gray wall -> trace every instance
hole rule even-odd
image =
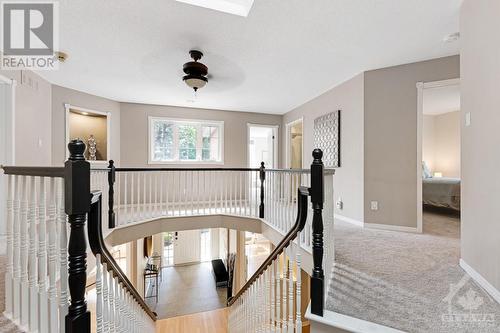
[[[358,221],[363,221],[363,161],[364,157],[363,140],[364,122],[363,115],[364,83],[364,75],[360,74],[314,99],[300,106],[284,115],[282,128],[285,129],[286,124],[299,118],[303,117],[304,158],[304,167],[308,169],[312,159],[311,153],[314,148],[313,135],[314,119],[320,116],[336,110],[341,110],[341,167],[337,169],[334,178],[334,198],[342,197],[344,204],[343,211],[336,208],[335,213]],[[286,135],[283,130],[282,135],[283,150],[282,161],[285,161]]]
[[[52,92],[52,165],[62,165],[66,159],[65,128],[65,109],[64,104],[68,103],[75,106],[98,111],[111,113],[111,146],[110,159],[114,159],[118,166],[120,162],[120,103],[104,98],[55,85],[52,85]]]
[[[43,79],[35,73],[27,71],[5,71],[1,70],[0,74],[17,81],[15,103],[16,110],[15,119],[15,162],[18,165],[35,166],[46,166],[51,164],[51,84]]]
[[[162,106],[126,103],[121,103],[121,166],[148,167],[148,116],[159,116],[186,119],[219,120],[224,121],[224,167],[247,167],[247,123],[275,125],[281,125],[282,115],[273,115],[254,113],[198,109],[169,106]],[[201,164],[187,165],[183,164],[180,166],[193,167],[201,167]]]
[[[365,196],[364,211],[364,223],[384,224],[416,228],[417,224],[417,184],[416,180],[417,170],[417,82],[428,82],[456,78],[460,76],[458,56],[454,56],[365,72],[364,80],[365,84],[364,117],[365,130],[364,143],[365,156],[364,161]],[[371,211],[370,206],[371,200],[378,201],[379,205],[378,211]]]
[[[500,14],[500,0],[465,0],[462,7],[460,24],[462,53],[461,58],[461,71],[462,115],[471,112],[471,126],[465,127],[462,118],[462,245],[461,249],[462,259],[500,291],[500,213],[498,206],[500,195],[500,156],[499,152],[500,142],[500,132],[498,128],[500,121],[500,96],[499,92],[500,80]]]

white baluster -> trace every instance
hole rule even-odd
[[[57,215],[57,220],[59,243],[59,321],[60,333],[65,332],[65,317],[68,312],[68,264],[67,260],[68,252],[67,248],[68,244],[67,231],[68,226],[64,203],[64,179],[58,179],[57,182],[56,205]]]
[[[275,326],[277,327],[277,331],[281,331],[281,265],[280,258],[281,260],[281,256],[280,254],[275,262],[276,284],[276,307]]]
[[[107,263],[103,263],[102,266],[102,298],[103,302],[102,317],[103,317],[102,324],[103,332],[108,332],[109,330],[109,290],[108,284],[109,278],[108,276],[109,274],[107,266]],[[100,256],[98,260],[97,256],[96,255],[96,261],[100,263]]]
[[[13,208],[14,204],[14,192],[15,180],[13,175],[7,175],[7,188],[6,213],[7,221],[6,230],[7,252],[6,272],[5,277],[5,303],[6,301],[5,315],[12,320],[13,310],[13,244],[14,234],[13,236],[14,216]]]
[[[38,203],[38,219],[39,223],[38,228],[38,270],[39,302],[38,300],[40,312],[39,331],[42,333],[49,333],[49,322],[47,319],[49,315],[48,309],[49,309],[48,303],[47,286],[47,243],[46,239],[47,235],[47,229],[46,225],[47,213],[46,182],[46,178],[41,177],[39,182]]]
[[[160,187],[159,192],[160,190],[159,196],[160,196],[159,200],[160,202],[159,206],[160,211],[159,216],[163,216],[164,206],[163,197],[164,187],[165,189],[164,182],[164,176],[163,172],[160,171],[159,174],[159,179]]]
[[[38,290],[37,285],[38,279],[36,251],[36,239],[37,225],[36,221],[37,215],[36,208],[36,177],[31,176],[30,179],[30,197],[28,211],[29,237],[29,265],[28,269],[29,297],[29,329],[32,331],[38,331],[38,315],[39,311],[38,306]]]
[[[102,279],[103,281],[102,271],[101,258],[98,253],[96,256],[96,315],[97,333],[101,333],[104,332],[103,327],[103,296]]]
[[[288,294],[289,292],[288,299],[289,303],[288,308],[288,327],[290,332],[293,332],[295,312],[294,314],[294,293],[293,270],[293,243],[291,243],[289,248],[288,251],[289,256],[288,275]]]
[[[301,249],[299,245],[300,244],[299,239],[300,241],[300,232],[298,232],[297,234],[297,238],[296,261],[296,269],[297,273],[296,280],[296,333],[300,333],[302,332],[301,309]]]
[[[21,220],[20,233],[21,247],[20,251],[21,265],[20,279],[21,283],[21,315],[20,324],[23,326],[27,325],[29,320],[29,297],[28,274],[28,196],[29,186],[28,177],[23,176],[22,196],[20,210]]]
[[[115,333],[116,331],[115,321],[116,307],[116,281],[111,271],[108,276],[109,296],[109,322],[108,324],[110,333]]]
[[[47,222],[47,227],[49,238],[48,254],[49,280],[49,288],[48,292],[49,306],[49,328],[50,332],[58,332],[58,310],[56,278],[57,262],[56,228],[57,211],[56,200],[56,185],[55,187],[56,179],[51,177],[50,181],[49,200],[48,212],[49,218]]]

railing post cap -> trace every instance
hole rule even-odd
[[[78,138],[71,140],[68,144],[68,149],[70,153],[69,160],[85,160],[84,154],[85,150],[86,147],[84,142]]]
[[[114,160],[109,160],[109,164],[108,168],[112,168],[114,165]]]
[[[262,160],[261,164],[261,168],[264,168],[265,166],[265,164]]]
[[[319,160],[322,159],[323,155],[323,151],[321,149],[317,148],[313,150],[312,155],[315,160]]]

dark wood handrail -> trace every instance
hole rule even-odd
[[[278,168],[271,169],[267,169],[266,167],[266,171],[275,172],[279,172],[298,173],[310,173],[311,171],[311,169],[276,169]],[[324,168],[324,174],[335,174],[335,168]]]
[[[64,167],[48,167],[26,166],[3,166],[3,164],[0,168],[4,170],[4,174],[9,175],[33,176],[40,177],[53,177],[64,178]]]
[[[101,258],[101,263],[107,263],[107,270],[116,276],[126,290],[133,296],[136,301],[152,320],[157,321],[157,315],[152,311],[121,269],[107,249],[102,232],[102,221],[101,217],[102,209],[102,194],[99,190],[98,192],[93,192],[91,196],[91,207],[88,219],[88,237],[90,246],[94,255],[100,254]]]
[[[152,168],[134,167],[120,168],[116,167],[116,172],[127,172],[160,171],[260,171],[260,168],[181,168],[177,167],[173,168]]]
[[[296,221],[292,228],[263,263],[245,284],[236,295],[228,300],[227,305],[230,306],[243,294],[272,263],[297,236],[298,233],[304,229],[307,217],[307,210],[309,191],[308,187],[298,187],[298,199],[297,201],[298,209]],[[296,245],[300,247],[300,244]]]

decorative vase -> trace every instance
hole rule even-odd
[[[89,160],[95,161],[96,159],[97,144],[94,136],[91,134],[88,139],[87,142],[88,144]]]

